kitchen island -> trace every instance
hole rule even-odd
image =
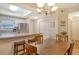
[[[41,35],[38,33],[26,33],[24,34],[0,34],[0,55],[13,55],[14,51],[14,42],[21,41],[21,40],[25,40],[27,43],[28,39],[30,39],[37,35]]]

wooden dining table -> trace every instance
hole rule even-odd
[[[65,55],[68,50],[70,46],[70,43],[65,41],[56,41],[52,39],[47,39],[49,40],[44,40],[43,44],[41,44],[37,45],[37,50],[40,56],[41,55]]]

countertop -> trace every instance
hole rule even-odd
[[[39,33],[22,33],[24,34],[20,33],[22,34],[0,34],[0,39],[4,39],[11,38],[15,38],[26,37],[35,35],[39,35]]]

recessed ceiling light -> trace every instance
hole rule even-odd
[[[17,9],[19,8],[13,5],[9,5],[10,10],[15,11],[19,10]]]
[[[52,7],[51,11],[55,11],[59,8],[57,6],[53,6],[55,7]]]
[[[53,3],[48,3],[49,6],[54,6],[55,5],[54,1]]]
[[[37,9],[37,12],[41,12],[41,9]]]
[[[35,16],[34,19],[38,19],[39,18]]]
[[[44,3],[37,3],[38,8],[39,7],[43,7],[44,5]]]

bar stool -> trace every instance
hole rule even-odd
[[[14,43],[14,55],[22,55],[26,54],[25,47],[25,40],[21,40],[23,41],[15,42]]]
[[[27,44],[26,47],[26,53],[29,55],[38,55],[37,51],[37,47],[36,47],[32,45]]]
[[[37,42],[37,44],[42,43],[43,43],[43,35],[37,35],[39,36],[35,36],[35,38]]]

